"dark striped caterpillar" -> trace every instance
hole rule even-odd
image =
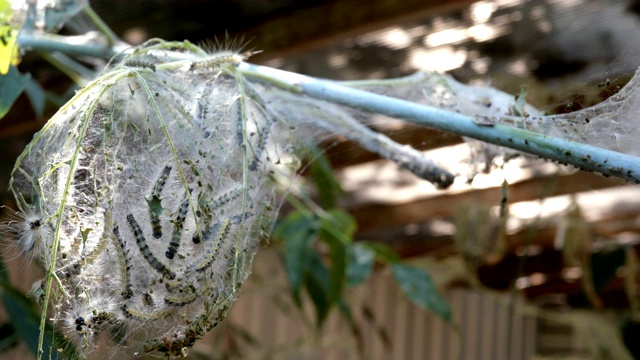
[[[121,294],[124,299],[130,299],[133,295],[131,280],[131,276],[130,272],[131,268],[128,252],[125,245],[124,241],[120,234],[118,225],[114,225],[112,230],[113,236],[117,243],[117,251],[118,257],[120,264],[121,270],[121,275],[123,279],[122,283],[123,287]]]
[[[141,59],[137,59],[135,58],[133,59],[129,59],[124,62],[124,65],[131,68],[146,68],[150,69],[154,72],[156,72],[156,69],[155,64],[149,61]]]
[[[139,225],[132,214],[127,214],[127,222],[128,222],[140,251],[144,258],[154,270],[161,274],[166,278],[172,280],[176,278],[176,274],[159,261],[154,255],[149,248],[147,244],[143,233]]]
[[[179,247],[185,220],[189,207],[189,197],[187,196],[181,204],[176,217],[173,222],[174,224],[174,231],[169,245],[165,255],[168,259],[173,259],[177,252],[177,248]]]

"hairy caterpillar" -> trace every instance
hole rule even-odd
[[[189,69],[190,71],[205,70],[214,68],[218,67],[223,64],[227,64],[236,65],[243,61],[248,57],[245,55],[229,51],[224,51],[219,53],[214,54],[205,59],[194,61],[191,64]]]
[[[125,60],[124,65],[128,67],[139,68],[147,68],[153,71],[154,72],[156,72],[156,68],[154,63],[141,59],[133,59]]]
[[[6,221],[0,225],[0,234],[4,235],[4,238],[13,240],[7,243],[7,248],[3,250],[6,252],[14,251],[11,256],[24,255],[29,258],[41,260],[40,258],[46,247],[46,242],[51,238],[52,230],[51,224],[45,222],[41,211],[32,207],[28,207],[19,211],[15,211],[7,207],[2,207],[5,212]]]
[[[173,222],[174,224],[174,231],[170,242],[165,255],[168,259],[173,259],[177,252],[177,248],[180,246],[180,242],[182,235],[183,228],[187,213],[189,209],[189,201],[188,196],[182,203],[179,208],[178,212]]]

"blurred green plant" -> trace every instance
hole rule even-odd
[[[423,269],[404,263],[399,255],[386,244],[367,242],[354,242],[354,235],[357,229],[357,225],[353,217],[345,211],[336,207],[337,199],[341,191],[326,156],[319,152],[315,152],[315,159],[310,165],[310,173],[321,202],[329,207],[321,208],[308,198],[289,195],[288,200],[293,209],[286,217],[277,223],[272,235],[276,241],[280,240],[282,244],[281,253],[290,284],[291,296],[301,313],[303,309],[303,292],[305,290],[315,310],[317,327],[321,328],[331,309],[336,307],[349,322],[353,329],[357,328],[344,294],[345,290],[360,285],[371,276],[376,262],[389,267],[394,278],[405,295],[413,302],[424,309],[451,323],[452,317],[450,306],[438,291],[428,272]]]

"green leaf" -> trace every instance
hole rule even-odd
[[[7,75],[0,75],[0,118],[4,117],[8,112],[15,101],[24,90],[31,78],[29,74],[20,74],[18,70],[14,66],[10,66]]]
[[[84,8],[88,6],[88,2],[82,1],[63,1],[61,2],[56,2],[56,6],[47,6],[45,9],[45,28],[47,32],[56,32],[62,28],[64,24],[77,14]]]
[[[362,244],[374,251],[379,261],[385,264],[392,264],[400,262],[401,260],[400,256],[389,246],[385,244],[369,242],[363,242]]]
[[[393,275],[403,291],[409,298],[412,301],[426,310],[431,312],[437,315],[446,321],[451,322],[452,316],[450,307],[446,300],[439,294],[430,276],[425,270],[401,263],[393,263],[391,267]]]
[[[365,281],[372,273],[375,257],[375,252],[369,247],[360,243],[353,243],[348,249],[347,280],[347,287],[353,287],[358,285]]]
[[[20,337],[13,326],[8,323],[0,325],[0,353],[11,349],[17,345],[20,341]]]
[[[308,257],[312,254],[311,243],[318,237],[319,229],[316,218],[306,216],[299,212],[292,212],[274,231],[274,236],[285,241],[284,263],[291,286],[292,294],[297,305],[301,307],[300,291],[304,277],[309,265]]]
[[[352,240],[356,227],[355,220],[345,211],[338,209],[331,209],[321,221],[321,229],[320,238],[329,246],[329,257],[331,262],[328,295],[331,303],[337,303],[342,296],[343,290],[346,284],[347,275],[348,253],[347,249]]]
[[[151,195],[150,199],[146,198],[145,199],[149,207],[150,211],[153,215],[158,216],[162,215],[164,209],[162,206],[162,202],[160,198],[156,195]]]
[[[625,249],[621,247],[615,249],[596,252],[591,255],[591,268],[593,276],[593,283],[597,292],[600,293],[605,286],[613,279],[614,279],[620,267],[624,266],[625,260]]]
[[[3,75],[7,74],[11,65],[17,65],[20,60],[17,43],[18,33],[22,25],[22,21],[18,19],[20,16],[14,16],[11,0],[0,0],[0,36],[2,41],[0,45],[0,74]]]
[[[319,328],[321,327],[325,320],[333,303],[329,295],[330,279],[330,274],[329,269],[325,266],[320,257],[317,253],[313,252],[309,254],[309,270],[305,279],[305,286],[314,304],[316,312],[317,326]]]
[[[9,282],[9,278],[8,271],[1,258],[0,259],[0,283],[8,284]]]
[[[24,91],[27,96],[36,115],[39,119],[44,117],[44,112],[47,99],[46,93],[36,80],[31,79],[27,84]]]
[[[7,312],[11,318],[12,324],[20,336],[26,343],[28,348],[37,356],[40,321],[39,310],[34,303],[29,300],[22,294],[12,287],[4,283],[2,286],[2,292],[1,297]],[[46,331],[43,344],[44,358],[59,359],[78,359],[73,346],[66,341],[63,335],[47,324],[45,331]]]
[[[350,213],[338,208],[334,208],[327,212],[328,216],[322,219],[321,225],[324,233],[331,233],[330,235],[344,243],[348,243],[352,242],[353,237],[357,229],[357,222]]]
[[[309,166],[311,178],[314,182],[318,191],[319,201],[323,208],[328,209],[335,208],[337,204],[336,198],[343,193],[339,183],[334,176],[333,169],[325,153],[314,147],[311,149],[311,156],[313,159]]]

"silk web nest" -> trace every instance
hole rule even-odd
[[[209,53],[190,43],[153,40],[120,55],[98,78],[81,90],[36,134],[14,166],[11,184],[19,209],[3,227],[14,233],[14,245],[47,268],[48,276],[34,286],[54,323],[85,358],[125,358],[147,353],[165,357],[184,357],[195,342],[224,319],[248,273],[259,242],[269,236],[279,205],[275,195],[292,177],[313,142],[326,132],[339,134],[444,188],[452,183],[454,177],[409,146],[400,145],[362,124],[372,115],[282,90],[271,84],[245,78],[239,68],[245,55],[227,50]],[[353,87],[475,116],[481,121],[502,122],[542,133],[635,154],[638,75],[616,95],[598,106],[562,116],[544,116],[517,97],[492,89],[465,86],[445,75],[424,72],[406,78],[347,84]]]
[[[75,346],[77,352],[86,358],[119,358],[148,353],[166,357],[184,357],[194,344],[225,317],[249,271],[260,240],[269,236],[279,206],[276,197],[278,179],[291,178],[310,144],[303,142],[319,131],[339,132],[420,175],[432,164],[412,148],[400,145],[371,130],[334,105],[291,95],[257,83],[249,83],[237,69],[244,55],[228,51],[209,53],[190,43],[152,40],[121,55],[101,76],[81,90],[53,116],[22,153],[13,170],[11,186],[20,209],[8,225],[15,234],[15,246],[43,265],[50,275],[34,286],[54,323]],[[438,180],[450,183],[451,178]]]
[[[268,111],[263,100],[234,69],[243,56],[229,51],[210,55],[192,44],[152,41],[132,51],[77,94],[35,136],[15,165],[11,186],[20,207],[20,246],[54,275],[50,291],[45,280],[37,285],[47,294],[54,322],[87,358],[119,356],[95,351],[102,345],[114,342],[121,357],[151,352],[181,358],[195,342],[224,318],[248,274],[258,243],[268,235],[276,213],[273,172],[286,173],[294,164],[292,143],[276,137],[286,133],[279,118]]]

